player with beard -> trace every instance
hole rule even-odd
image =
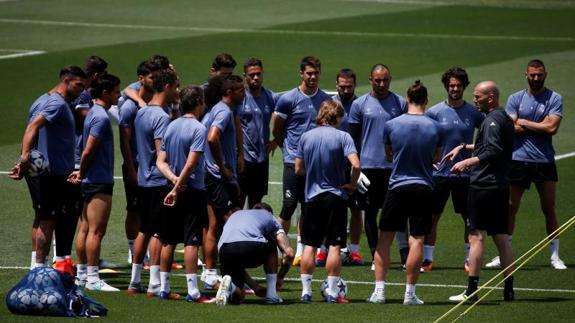
[[[531,182],[535,184],[539,197],[541,208],[545,218],[546,230],[548,236],[558,228],[558,224],[555,206],[556,194],[556,185],[558,178],[554,157],[555,153],[552,142],[552,137],[558,132],[562,117],[563,104],[561,95],[545,87],[545,82],[547,75],[545,64],[541,60],[535,59],[528,63],[525,75],[528,83],[528,88],[512,94],[508,99],[506,107],[507,112],[515,122],[515,137],[513,155],[510,176],[511,183],[510,194],[510,235],[514,231],[516,215],[518,211],[523,193],[530,188]],[[563,270],[567,268],[559,256],[559,239],[554,237],[550,245],[551,253],[550,262],[554,269]],[[495,268],[500,265],[499,259],[496,258],[486,265]]]
[[[288,234],[291,223],[291,219],[299,202],[302,215],[305,214],[305,196],[304,192],[305,176],[297,175],[294,170],[295,156],[298,148],[299,140],[303,133],[315,127],[315,121],[321,103],[332,98],[318,87],[321,73],[321,62],[317,57],[307,56],[300,61],[300,74],[301,82],[299,86],[283,94],[277,102],[273,118],[273,126],[272,131],[276,144],[282,147],[283,159],[283,194],[282,209],[279,216],[283,228]],[[298,234],[294,265],[299,265],[303,249],[300,235]]]
[[[464,69],[457,67],[452,67],[445,72],[441,79],[448,96],[446,100],[437,104],[426,111],[426,115],[439,123],[446,137],[442,158],[457,146],[472,142],[475,129],[479,127],[484,118],[483,114],[463,99],[464,92],[469,83],[468,76]],[[455,212],[461,215],[464,225],[464,240],[466,247],[465,269],[468,269],[467,261],[469,249],[469,245],[467,237],[468,233],[466,222],[467,196],[470,172],[466,171],[456,174],[450,172],[451,167],[457,162],[466,158],[470,157],[470,152],[463,152],[453,161],[445,161],[436,165],[433,175],[434,185],[433,220],[431,233],[425,236],[424,247],[424,259],[422,265],[422,271],[428,271],[432,269],[434,247],[436,242],[438,221],[450,195],[452,200]]]

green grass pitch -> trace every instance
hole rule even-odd
[[[16,159],[29,105],[41,93],[56,84],[58,69],[67,64],[82,64],[87,56],[94,54],[104,57],[109,63],[109,71],[119,76],[127,84],[134,81],[137,63],[158,52],[167,55],[177,68],[183,85],[203,83],[208,75],[211,58],[220,52],[230,52],[240,64],[250,56],[262,57],[265,67],[265,85],[278,92],[292,88],[299,83],[298,66],[301,57],[311,54],[322,58],[322,89],[334,89],[335,74],[341,67],[352,67],[358,75],[358,94],[367,93],[369,67],[375,63],[386,63],[393,75],[392,90],[402,95],[414,79],[421,79],[430,91],[430,103],[437,103],[446,96],[439,79],[443,71],[453,65],[467,68],[472,84],[491,78],[500,85],[503,105],[509,94],[527,85],[523,76],[527,60],[537,57],[545,61],[549,75],[546,85],[562,94],[564,102],[564,121],[553,141],[558,155],[575,152],[575,118],[571,110],[575,97],[571,84],[575,63],[575,1],[497,0],[417,0],[356,0],[184,1],[81,1],[0,0],[0,97],[2,102],[0,124],[0,171],[8,171]],[[441,220],[433,271],[421,275],[417,293],[427,304],[416,308],[402,306],[404,273],[393,269],[388,276],[387,305],[375,305],[364,303],[372,290],[373,273],[368,266],[344,268],[342,277],[349,282],[349,297],[353,304],[347,306],[322,304],[318,293],[319,283],[314,283],[314,305],[298,304],[301,288],[296,267],[289,272],[289,280],[281,293],[286,305],[269,307],[250,296],[245,305],[222,307],[161,301],[118,293],[89,293],[110,309],[108,321],[306,321],[432,321],[453,307],[446,298],[462,291],[467,280],[463,268],[462,223],[449,204]],[[561,254],[569,269],[557,272],[549,267],[549,251],[545,249],[516,274],[516,302],[500,303],[501,291],[496,291],[463,319],[468,321],[553,322],[572,321],[572,310],[575,305],[575,234],[571,228],[561,238]],[[30,246],[31,203],[24,182],[12,182],[4,174],[0,178],[0,299],[4,299],[8,290],[22,277],[29,262]],[[113,209],[108,231],[103,244],[103,258],[123,265],[119,275],[104,276],[112,285],[126,289],[131,271],[126,263],[127,249],[123,226],[125,204],[122,185],[119,181],[115,188]],[[532,190],[526,193],[519,214],[513,244],[515,256],[522,254],[546,236],[536,193]],[[557,161],[559,176],[557,206],[559,219],[562,224],[573,216],[574,203],[571,190],[575,187],[575,159],[568,158]],[[53,319],[14,316],[0,305],[0,321],[49,321]],[[281,182],[281,153],[276,153],[271,162],[270,181]],[[270,194],[265,198],[278,212],[281,206],[280,185],[270,185]],[[172,279],[174,291],[185,293],[184,277],[176,276]],[[41,50],[45,54],[8,58],[3,56]],[[486,259],[496,254],[494,245],[489,240],[486,245]],[[481,282],[485,282],[498,272],[485,269]],[[117,144],[116,175],[120,175],[121,156]],[[318,267],[314,278],[323,280],[326,271]],[[397,268],[398,255],[396,247],[392,247],[392,260]],[[366,242],[362,240],[362,257],[369,259]],[[470,102],[472,90],[468,88],[465,97]],[[263,273],[260,269],[253,271],[254,276],[261,277]]]

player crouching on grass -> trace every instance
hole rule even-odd
[[[438,123],[424,115],[425,107],[428,102],[427,90],[419,80],[408,88],[407,94],[408,108],[406,113],[385,123],[384,138],[387,159],[392,161],[392,171],[389,183],[389,189],[384,202],[382,216],[379,226],[380,234],[375,255],[375,290],[367,301],[373,303],[385,303],[385,278],[390,266],[390,249],[396,231],[405,231],[409,220],[409,251],[406,262],[406,288],[403,305],[420,305],[424,303],[415,294],[416,283],[419,275],[423,257],[423,246],[424,236],[430,232],[432,223],[433,163],[438,161],[443,146],[444,138]]]
[[[221,272],[223,277],[216,295],[216,304],[225,306],[228,301],[238,304],[243,302],[245,296],[244,283],[254,290],[257,296],[265,297],[265,304],[279,304],[283,302],[277,293],[276,286],[280,286],[287,271],[283,270],[293,261],[294,251],[290,245],[288,237],[279,222],[274,218],[272,208],[264,203],[254,205],[254,209],[237,211],[231,215],[224,226],[218,245]],[[266,276],[266,288],[259,286],[244,269],[257,267],[263,265]],[[282,262],[282,271],[278,275],[278,247],[284,255]]]
[[[344,107],[338,102],[329,100],[322,103],[316,120],[317,127],[304,133],[300,139],[295,161],[295,174],[306,177],[305,188],[305,198],[307,209],[302,218],[302,242],[304,246],[300,267],[303,288],[301,299],[302,303],[310,303],[312,294],[311,282],[315,267],[314,258],[317,248],[321,246],[324,241],[329,248],[326,264],[328,287],[326,301],[330,303],[350,303],[347,299],[338,295],[338,289],[337,285],[340,280],[341,264],[340,248],[345,246],[347,235],[347,206],[346,201],[355,190],[360,173],[360,163],[352,137],[348,133],[338,129],[345,114]],[[349,183],[345,183],[346,174],[346,158],[351,165],[351,174]]]
[[[80,170],[72,173],[68,180],[76,185],[81,183],[84,202],[84,209],[80,219],[80,224],[76,241],[77,265],[78,271],[76,280],[88,290],[105,291],[120,291],[99,278],[99,267],[101,243],[105,233],[111,209],[114,180],[113,176],[114,164],[114,146],[113,133],[110,120],[107,112],[112,105],[116,105],[120,96],[120,80],[115,76],[107,74],[95,81],[92,90],[94,104],[84,121],[83,142],[83,150],[80,163]]]
[[[159,236],[162,245],[160,261],[160,274],[161,286],[160,299],[181,300],[181,295],[171,292],[169,278],[174,256],[174,250],[177,244],[183,242],[185,246],[184,251],[184,260],[188,293],[185,299],[189,302],[212,303],[213,299],[203,296],[198,289],[196,272],[198,256],[198,247],[202,242],[203,231],[208,222],[206,193],[204,184],[205,168],[204,152],[206,144],[207,131],[205,127],[198,119],[203,113],[205,108],[203,90],[197,86],[190,86],[180,91],[180,109],[184,115],[169,124],[164,135],[156,163],[158,168],[170,183],[174,183],[164,200],[164,207],[162,219],[163,223]]]

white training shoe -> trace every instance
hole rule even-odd
[[[563,270],[567,269],[566,265],[564,263],[560,258],[557,258],[553,259],[552,257],[551,261],[551,265],[554,269],[559,270]]]
[[[406,305],[423,305],[424,303],[423,301],[418,298],[415,294],[405,294],[403,304]]]
[[[220,306],[225,306],[231,294],[231,277],[228,275],[223,276],[223,277],[217,292],[216,295],[216,304]]]
[[[487,269],[488,268],[500,268],[501,266],[500,258],[499,256],[495,256],[490,262],[485,265]]]
[[[99,279],[101,280],[99,280],[95,282],[87,282],[85,286],[86,290],[99,291],[110,292],[114,292],[121,291],[117,288],[113,287],[108,284],[103,280]]]
[[[449,301],[456,302],[461,302],[465,300],[470,301],[468,302],[473,302],[477,301],[478,297],[477,295],[474,295],[470,297],[466,295],[467,290],[465,290],[460,294],[449,297]]]
[[[377,304],[381,304],[385,303],[385,296],[383,291],[374,291],[371,295],[367,300],[367,302]]]
[[[372,262],[371,269],[373,271],[375,271],[375,264],[376,263]]]

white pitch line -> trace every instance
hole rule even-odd
[[[260,29],[226,28],[202,27],[170,26],[123,24],[95,23],[64,21],[34,20],[24,19],[0,18],[0,23],[8,23],[31,24],[61,26],[74,26],[100,28],[115,28],[145,30],[161,30],[184,31],[207,32],[225,33],[232,32],[257,33],[300,35],[339,36],[368,37],[414,38],[449,39],[501,40],[554,41],[561,41],[574,42],[575,38],[571,37],[542,37],[491,35],[467,35],[445,34],[405,33],[388,33],[366,32],[323,31],[296,30]]]
[[[0,49],[0,52],[15,52],[11,54],[0,55],[0,60],[3,59],[7,59],[23,57],[28,56],[40,55],[45,53],[45,51],[37,50],[20,50],[4,49]]]
[[[559,160],[572,157],[575,156],[575,152],[571,152],[569,153],[558,155],[555,156],[555,160]]]

